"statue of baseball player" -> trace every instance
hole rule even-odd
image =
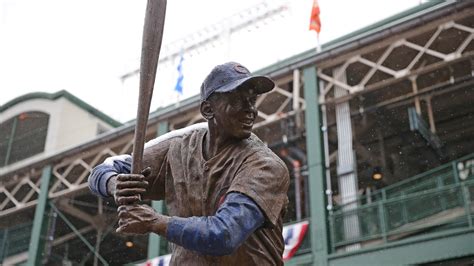
[[[143,159],[144,170],[142,174],[130,174],[131,155],[122,155],[108,158],[94,169],[89,178],[90,189],[96,194],[103,197],[113,196],[119,206],[118,210],[120,219],[117,233],[140,234],[155,233],[173,243],[171,265],[283,265],[282,256],[284,245],[282,234],[282,218],[288,203],[287,192],[289,184],[289,172],[283,161],[276,155],[256,136],[251,131],[257,116],[256,103],[257,95],[271,91],[274,87],[274,81],[264,76],[254,76],[243,66],[233,61],[215,67],[201,85],[201,113],[207,122],[170,132],[146,144]],[[148,205],[138,204],[141,198],[165,201],[170,216],[158,213]]]

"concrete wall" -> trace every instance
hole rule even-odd
[[[54,115],[58,117],[59,127],[56,131],[51,133],[56,135],[55,145],[51,148],[55,150],[65,149],[95,138],[97,135],[99,124],[104,128],[111,129],[112,127],[86,111],[64,98],[57,99],[57,103],[60,107],[59,112]]]
[[[27,100],[19,103],[0,113],[0,123],[18,115],[24,112],[37,111],[46,113],[50,115],[45,147],[44,152],[31,157],[8,166],[1,168],[0,172],[7,171],[20,165],[28,164],[40,158],[54,154],[61,150],[67,149],[95,138],[97,135],[99,125],[106,130],[113,128],[111,126],[96,117],[77,105],[62,97],[54,100],[40,98]]]

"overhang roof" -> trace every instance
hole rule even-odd
[[[470,1],[459,2],[452,0],[444,1],[437,0],[424,3],[394,15],[358,30],[338,38],[322,45],[321,51],[317,52],[315,48],[306,51],[256,71],[253,73],[260,75],[268,75],[272,77],[276,77],[286,73],[290,73],[294,69],[299,68],[325,60],[342,53],[347,52],[380,40],[386,37],[409,29],[447,15],[458,12],[467,6],[473,5],[474,2]],[[170,113],[176,113],[176,108],[174,104],[166,107],[160,108],[151,114],[150,118],[161,116]],[[182,107],[190,108],[199,104],[200,98],[198,94],[183,101]],[[127,123],[134,123],[133,119]]]
[[[99,119],[112,126],[115,128],[123,124],[119,122],[92,106],[65,90],[62,90],[55,93],[35,92],[26,94],[13,99],[9,101],[0,107],[0,113],[8,109],[13,106],[26,101],[34,99],[40,99],[55,100],[59,98],[63,97],[87,112],[93,115]]]

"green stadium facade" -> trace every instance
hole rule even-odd
[[[430,1],[416,7],[325,44],[320,51],[313,49],[257,71],[274,79],[278,85],[274,91],[259,98],[257,104],[260,111],[254,131],[287,163],[291,173],[290,202],[285,224],[309,221],[309,230],[295,255],[286,265],[473,265],[474,259],[474,1]],[[127,264],[141,261],[168,253],[166,241],[156,236],[123,236],[115,234],[116,208],[113,202],[97,198],[90,193],[87,186],[87,177],[92,167],[108,156],[131,152],[134,122],[119,124],[76,98],[76,104],[114,128],[87,141],[25,163],[2,164],[0,168],[0,263],[16,265],[70,265]],[[203,121],[199,112],[199,97],[195,96],[175,105],[158,109],[150,114],[147,139],[151,139],[168,131]],[[26,99],[20,98],[0,107],[3,113]],[[161,202],[149,202],[156,210],[166,213],[166,206]],[[7,137],[1,140],[6,152],[15,142]],[[3,120],[0,129],[13,127]]]

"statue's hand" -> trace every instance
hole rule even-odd
[[[162,235],[166,235],[167,223],[169,218],[154,211],[154,209],[147,205],[123,205],[118,208],[118,215],[120,219],[119,222],[119,227],[116,231],[117,233],[126,234],[144,234],[152,232]]]
[[[116,176],[115,183],[115,189],[114,196],[115,202],[119,205],[128,205],[135,204],[139,203],[141,199],[141,195],[145,192],[149,185],[145,178],[150,174],[150,168],[146,168],[146,169],[142,171],[142,174],[120,174]]]

